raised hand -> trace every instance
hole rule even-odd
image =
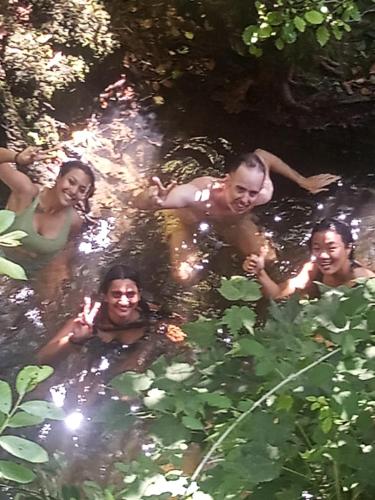
[[[264,245],[260,250],[259,254],[252,254],[245,259],[242,266],[245,272],[258,276],[260,272],[264,270],[265,264],[265,258],[267,253],[267,249]]]
[[[93,326],[95,318],[101,306],[101,302],[95,302],[92,306],[92,302],[90,297],[84,297],[84,304],[82,312],[78,315],[74,322],[72,330],[72,334],[70,338],[72,342],[78,343],[85,340],[90,337],[93,333]]]
[[[161,181],[158,177],[152,177],[152,183],[153,185],[149,188],[148,193],[149,198],[152,204],[155,206],[163,207],[163,205],[167,197],[170,192],[176,185],[176,181],[172,181],[171,183],[166,186],[163,185]]]
[[[51,154],[61,148],[58,146],[45,150],[43,150],[39,147],[29,146],[21,152],[17,154],[15,159],[18,166],[26,166],[36,161],[42,161],[47,159],[51,159]]]
[[[323,191],[328,191],[327,186],[337,181],[342,177],[336,175],[328,174],[321,174],[319,175],[311,176],[306,178],[299,183],[301,187],[305,189],[313,194],[316,194]]]

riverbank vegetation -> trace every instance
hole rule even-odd
[[[21,147],[25,143],[54,143],[66,135],[68,124],[88,116],[92,99],[102,93],[95,111],[105,107],[108,99],[120,98],[125,91],[124,83],[129,80],[148,107],[159,106],[168,101],[168,93],[173,86],[179,88],[186,79],[197,79],[202,87],[229,112],[236,113],[249,108],[272,116],[278,109],[290,113],[307,113],[314,109],[319,119],[311,117],[311,122],[317,124],[329,118],[321,110],[333,100],[353,109],[340,114],[336,121],[344,121],[360,110],[364,120],[370,116],[369,104],[374,98],[375,91],[373,57],[375,35],[373,22],[375,11],[372,0],[320,1],[251,2],[219,0],[107,1],[91,0],[83,4],[77,0],[57,2],[26,0],[5,0],[0,20],[0,66],[1,76],[0,104],[2,111],[2,142]]]

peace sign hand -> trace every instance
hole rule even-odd
[[[50,154],[60,149],[60,146],[56,146],[46,150],[43,150],[39,147],[29,146],[21,152],[16,155],[15,159],[17,166],[26,166],[36,161],[42,161],[48,159],[52,159]]]
[[[154,207],[160,207],[162,208],[166,200],[168,195],[172,189],[177,185],[176,181],[172,181],[171,183],[166,186],[163,185],[159,177],[153,177],[152,180],[153,185],[148,190],[148,196],[151,202]]]
[[[92,302],[90,297],[84,297],[84,304],[82,312],[78,315],[74,322],[70,339],[73,343],[80,343],[91,337],[93,333],[93,326],[95,318],[101,306],[101,302],[95,302],[92,306]]]

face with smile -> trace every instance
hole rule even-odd
[[[109,318],[113,323],[121,325],[121,324],[137,320],[139,316],[138,308],[140,300],[140,292],[135,282],[129,279],[116,279],[112,281],[105,295],[105,301],[107,305],[108,314]]]
[[[349,257],[352,250],[351,245],[346,247],[340,234],[332,230],[331,230],[317,232],[313,235],[311,245],[311,252],[313,257],[322,273],[328,275],[333,275],[339,273],[344,273],[350,271],[351,263]]]
[[[263,171],[259,168],[249,168],[243,163],[234,171],[229,173],[225,180],[225,188],[226,200],[232,211],[238,214],[244,214],[253,208],[257,197],[263,186],[265,175]]]
[[[73,168],[64,175],[57,178],[55,186],[58,199],[62,206],[74,206],[78,203],[86,198],[90,190],[91,184],[91,180],[87,174],[78,168]]]

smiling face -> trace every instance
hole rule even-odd
[[[316,261],[319,268],[323,274],[331,275],[346,272],[350,269],[351,265],[349,257],[352,250],[351,245],[347,246],[346,247],[340,234],[332,230],[330,230],[317,232],[313,235],[311,245],[311,252]]]
[[[89,176],[79,168],[71,168],[65,175],[57,177],[55,188],[58,199],[62,206],[75,206],[77,203],[86,199],[91,189],[91,180]]]
[[[226,200],[232,211],[238,214],[244,214],[253,208],[257,197],[263,186],[265,175],[261,169],[256,167],[250,168],[243,163],[234,171],[229,173],[225,181],[225,188]]]
[[[139,316],[138,308],[140,300],[140,292],[135,282],[129,279],[116,279],[110,282],[108,290],[105,295],[105,301],[107,304],[108,315],[110,320],[114,323],[119,325],[137,320]]]

